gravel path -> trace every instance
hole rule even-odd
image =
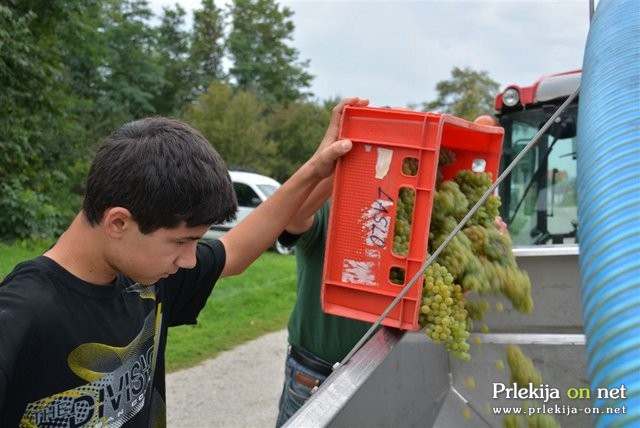
[[[286,329],[267,334],[259,338],[241,345],[230,351],[223,352],[217,357],[195,367],[171,373],[167,377],[167,427],[172,428],[206,428],[210,427],[251,428],[274,428],[284,373],[284,361],[287,345],[287,334]]]

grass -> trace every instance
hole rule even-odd
[[[285,328],[295,299],[295,257],[281,255],[268,250],[241,275],[222,279],[216,285],[200,315],[196,326],[180,326],[169,329],[166,357],[167,371],[174,371],[195,365],[224,351],[269,332]],[[52,242],[19,242],[9,245],[0,243],[0,279],[7,275],[18,262],[35,257],[44,252]]]
[[[46,251],[54,241],[17,241],[11,244],[5,244],[0,242],[0,280],[10,273],[17,264],[22,261],[36,257]]]
[[[191,366],[245,342],[261,336],[266,333],[284,328],[294,303],[296,293],[295,276],[295,257],[280,255],[271,251],[265,253],[240,276],[225,278],[218,282],[198,318],[198,324],[194,326],[181,326],[170,328],[167,349],[167,370],[171,371]]]

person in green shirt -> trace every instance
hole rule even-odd
[[[310,195],[298,213],[279,237],[280,243],[287,246],[295,245],[295,251],[297,271],[297,298],[288,323],[288,335],[289,349],[285,363],[285,377],[279,405],[279,411],[276,427],[282,426],[309,398],[314,388],[318,386],[331,374],[333,365],[344,358],[364,335],[370,327],[369,323],[324,313],[321,306],[321,285],[330,208],[331,176],[322,182]]]

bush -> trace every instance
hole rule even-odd
[[[66,221],[48,197],[24,186],[17,178],[13,178],[7,183],[0,184],[0,239],[10,241],[17,239],[33,239],[48,238],[59,234],[63,229]]]

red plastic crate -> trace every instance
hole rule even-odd
[[[491,172],[495,180],[499,169],[503,135],[503,128],[479,125],[450,115],[367,107],[346,107],[342,116],[339,138],[351,139],[354,148],[339,161],[335,172],[321,295],[323,310],[327,313],[374,323],[405,286],[392,283],[389,278],[392,268],[404,270],[405,285],[414,277],[426,260],[432,203],[440,148],[445,147],[455,152],[456,162],[442,170],[445,179],[451,178],[461,169]],[[403,186],[414,190],[415,198],[409,248],[406,257],[392,252],[398,193]],[[382,322],[383,325],[408,330],[419,330],[419,310],[423,281],[417,281]],[[418,159],[418,171],[416,176],[406,175],[401,171],[405,157]]]

